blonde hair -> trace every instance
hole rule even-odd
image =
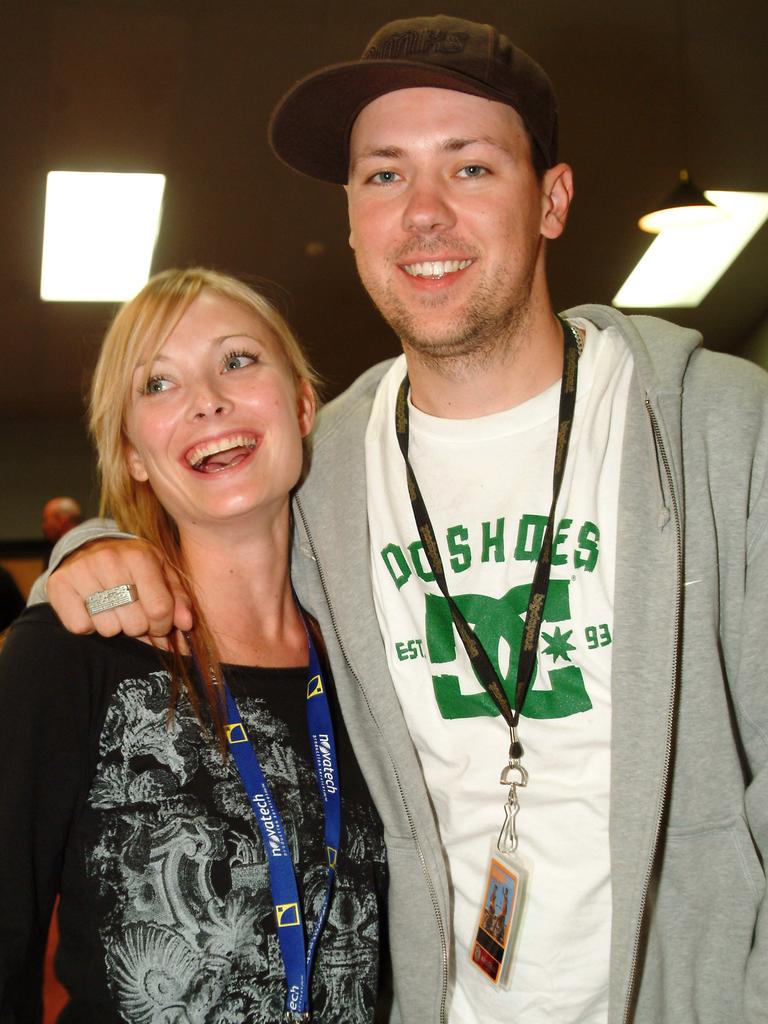
[[[165,561],[177,571],[191,603],[195,626],[188,640],[197,663],[215,677],[221,674],[215,641],[208,628],[187,573],[175,522],[162,506],[148,482],[135,480],[128,469],[125,421],[136,366],[141,362],[150,364],[195,299],[204,291],[229,299],[248,309],[267,325],[280,344],[296,382],[306,381],[316,399],[318,379],[287,322],[269,300],[238,279],[211,270],[199,267],[187,269],[171,269],[153,276],[137,295],[122,306],[106,333],[92,380],[88,425],[97,451],[101,485],[100,514],[112,516],[121,529],[151,541],[160,551]],[[204,723],[203,707],[207,704],[220,744],[224,743],[221,695],[207,672],[199,682],[202,694],[194,683],[174,637],[171,641],[171,713],[183,688],[186,692],[200,720]]]

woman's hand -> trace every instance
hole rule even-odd
[[[106,539],[94,541],[81,547],[64,561],[49,578],[47,585],[48,599],[65,627],[71,632],[81,634],[97,632],[103,636],[111,636],[121,633],[134,637],[149,635],[155,637],[167,636],[174,627],[186,632],[193,626],[190,604],[176,573],[151,543],[140,539]],[[91,616],[84,601],[92,594],[124,584],[134,584],[138,600]]]

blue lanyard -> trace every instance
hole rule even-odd
[[[224,679],[222,683],[226,700],[227,723],[225,728],[228,744],[259,827],[268,859],[271,891],[277,933],[285,971],[287,987],[284,1021],[310,1021],[309,1004],[310,981],[317,944],[328,914],[334,882],[341,831],[341,800],[335,744],[325,679],[315,646],[302,612],[309,657],[306,710],[315,773],[324,808],[324,844],[327,856],[327,884],[324,902],[306,948],[304,920],[291,854],[284,827],[255,750],[249,739],[234,698]]]

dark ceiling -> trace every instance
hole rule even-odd
[[[370,363],[395,351],[398,345],[363,295],[346,242],[343,191],[302,178],[278,164],[265,143],[265,127],[272,104],[295,79],[323,64],[356,57],[377,26],[393,17],[443,12],[495,23],[547,67],[561,99],[561,156],[575,168],[577,197],[566,236],[549,249],[553,298],[559,309],[581,301],[609,301],[649,241],[635,226],[637,217],[671,189],[680,166],[688,166],[701,187],[768,192],[768,102],[764,52],[768,31],[766,0],[645,0],[641,3],[599,0],[457,0],[449,5],[392,1],[366,7],[340,0],[218,0],[1,0],[0,117],[2,128],[2,189],[0,417],[79,416],[84,385],[112,306],[40,302],[38,297],[45,177],[50,169],[154,171],[168,175],[163,219],[153,269],[197,263],[278,283],[288,312],[333,394]],[[768,229],[764,227],[699,309],[662,311],[665,316],[701,328],[710,347],[737,352],[768,318]]]

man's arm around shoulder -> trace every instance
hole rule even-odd
[[[131,636],[165,636],[175,627],[187,631],[192,625],[189,601],[176,574],[157,549],[147,541],[117,530],[113,521],[106,519],[92,519],[68,532],[59,540],[52,553],[48,571],[35,582],[29,597],[29,604],[49,600],[66,629],[76,633],[98,632],[106,637],[122,632]],[[124,584],[133,584],[138,594],[138,601],[91,616],[84,603],[91,594]]]

